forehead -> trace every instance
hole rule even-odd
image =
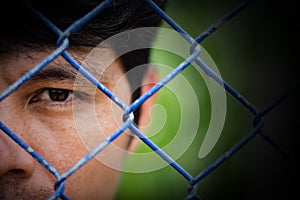
[[[111,48],[105,47],[101,48],[81,47],[76,48],[67,49],[67,53],[81,66],[97,79],[101,79],[101,81],[112,81],[116,75],[120,75],[124,74],[123,67],[121,63],[116,57],[114,52]],[[0,62],[0,75],[1,79],[7,83],[11,84],[35,66],[41,62],[48,57],[51,52],[51,49],[44,49],[43,51],[39,51],[31,50],[27,52],[18,53],[16,56],[11,54],[1,57]],[[78,71],[68,62],[61,56],[59,56],[48,64],[45,68],[38,73],[41,77],[45,78],[46,75],[55,76],[55,71],[57,76],[61,76],[61,78],[70,78],[78,76]]]

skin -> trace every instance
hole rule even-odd
[[[122,122],[122,110],[117,106],[106,96],[83,78],[78,76],[76,72],[62,57],[58,57],[51,64],[5,99],[0,104],[1,115],[0,120],[29,145],[50,164],[61,173],[65,172],[105,138],[115,131]],[[0,199],[47,199],[54,191],[55,177],[4,133],[0,131]],[[72,199],[79,199],[113,199],[119,180],[119,171],[126,156],[126,151],[134,149],[135,142],[130,143],[130,137],[126,132],[119,137],[106,149],[69,177],[66,181],[65,194]],[[107,62],[114,55],[112,49],[99,49],[99,56],[94,59],[96,64],[88,67],[91,73],[97,77],[105,86],[116,94],[126,104],[130,103],[131,92],[123,70],[121,62],[117,60],[111,63]],[[2,92],[28,70],[47,56],[51,49],[25,52],[17,55],[7,55],[0,59],[0,91]],[[68,51],[72,56],[82,62],[91,49],[87,48],[75,48]],[[147,113],[152,101],[148,100],[146,104],[142,107],[141,124],[146,124],[148,117]],[[67,98],[62,101],[53,100],[49,95],[54,95],[61,91]],[[100,62],[104,62],[108,67],[98,69]],[[147,84],[143,88],[144,92],[154,84]],[[153,73],[149,77],[153,80]],[[118,91],[113,90],[118,86]]]

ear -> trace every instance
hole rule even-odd
[[[154,94],[141,105],[140,112],[140,116],[138,124],[140,130],[144,133],[145,133],[145,131],[149,125],[151,119],[150,114],[151,109],[155,102],[157,96],[157,92]],[[159,80],[159,76],[157,72],[153,67],[154,66],[149,66],[142,82],[141,91],[141,95],[145,94],[148,90],[152,88],[158,81]],[[137,136],[134,136],[131,142],[128,150],[131,152],[136,149],[136,148],[141,141]]]

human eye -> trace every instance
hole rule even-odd
[[[34,95],[30,98],[29,103],[29,105],[34,106],[42,107],[47,109],[59,109],[66,108],[70,107],[73,103],[84,101],[88,98],[85,96],[87,95],[82,92],[67,89],[53,88],[43,88],[34,93]]]
[[[74,91],[63,89],[49,88],[47,89],[43,89],[37,92],[30,101],[30,103],[32,103],[41,101],[56,102],[63,102],[70,101],[72,97],[71,96],[73,92]]]

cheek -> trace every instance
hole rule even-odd
[[[30,140],[34,149],[37,149],[37,152],[43,157],[61,173],[65,172],[69,168],[73,165],[83,156],[87,153],[87,152],[83,146],[79,137],[77,133],[75,125],[72,119],[57,120],[53,119],[40,119],[39,121],[35,120],[31,120],[31,136]]]
[[[87,163],[77,172],[76,172],[70,177],[66,181],[66,194],[72,199],[89,199],[93,200],[104,199],[113,199],[113,197],[117,188],[118,183],[120,174],[115,170],[103,164],[96,159],[92,159]]]
[[[116,131],[122,123],[122,118],[123,110],[109,100],[103,101],[100,103],[84,107],[84,109],[74,109],[72,114],[58,117],[36,117],[32,120],[30,125],[32,134],[31,139],[34,148],[50,163],[61,173],[63,173],[75,164],[90,151],[99,146],[105,139]],[[67,185],[66,189],[71,194],[81,195],[90,193],[90,195],[99,195],[98,192],[104,195],[110,195],[114,189],[117,183],[118,175],[117,171],[121,170],[124,158],[127,151],[127,146],[129,139],[127,134],[123,133],[114,141],[105,148],[91,160],[84,165],[69,178],[67,180]],[[100,192],[101,184],[106,190]]]
[[[119,177],[119,170],[121,170],[123,162],[126,152],[126,148],[128,141],[127,135],[122,135],[97,154],[94,158],[86,163],[79,171],[74,173],[67,181],[67,185],[72,187],[66,188],[69,192],[71,196],[75,194],[76,199],[86,199],[87,197],[90,199],[111,199],[115,192]],[[113,110],[109,99],[94,106],[86,107],[84,112],[79,112],[74,114],[74,127],[75,125],[74,133],[80,141],[80,148],[83,148],[86,153],[100,146],[103,141],[117,130],[122,120],[120,120],[122,111],[119,109],[118,113],[114,113],[115,107]],[[119,114],[116,117],[115,114]]]
[[[34,148],[36,148],[39,153],[61,173],[63,173],[77,162],[91,150],[83,140],[81,135],[79,135],[76,124],[73,119],[66,120],[54,120],[46,125],[41,125],[44,123],[35,121],[35,132],[31,138],[34,143]],[[99,154],[100,155],[105,156],[101,158],[97,157],[90,160],[74,173],[66,179],[66,184],[65,193],[72,199],[112,199],[118,183],[119,173],[114,169],[116,165],[120,164],[122,159],[121,154],[116,152],[109,147]],[[84,134],[98,141],[103,140],[104,136],[102,135],[97,135],[99,128],[86,120],[86,126],[84,130]],[[113,154],[113,160],[106,161],[106,158],[111,158]],[[36,130],[40,130],[40,134],[36,134]],[[94,142],[93,147],[97,144],[99,142]]]
[[[76,127],[81,141],[83,145],[87,151],[91,151],[97,148],[101,147],[101,152],[98,153],[95,158],[101,163],[105,165],[114,169],[120,170],[122,165],[124,156],[127,151],[127,147],[129,140],[129,136],[125,133],[123,133],[119,136],[112,142],[103,148],[102,144],[104,144],[110,136],[112,136],[123,122],[122,121],[122,115],[123,111],[119,108],[116,108],[116,104],[111,104],[110,99],[97,105],[91,109],[87,109],[83,114],[82,112],[75,115]]]

